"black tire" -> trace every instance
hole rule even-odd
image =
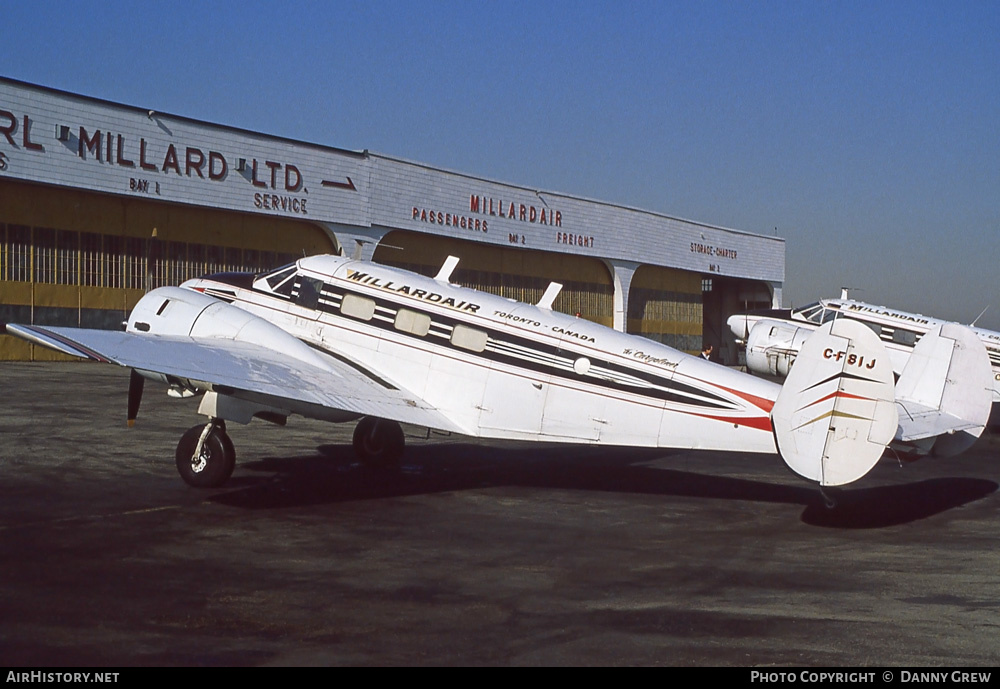
[[[373,417],[363,417],[356,426],[353,437],[353,447],[358,457],[364,464],[375,467],[384,467],[394,465],[401,458],[405,444],[405,438],[401,427],[397,422]]]
[[[222,428],[217,427],[211,432],[203,445],[199,461],[193,461],[194,451],[205,425],[197,425],[188,430],[181,438],[176,451],[176,466],[183,480],[191,486],[199,488],[215,488],[224,485],[231,476],[235,466],[235,449],[231,440]]]

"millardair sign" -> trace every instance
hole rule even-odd
[[[90,113],[71,112],[69,108],[47,107],[19,110],[0,100],[0,172],[21,179],[118,194],[146,196],[163,200],[324,220],[357,221],[363,218],[345,217],[344,210],[364,209],[364,201],[344,198],[361,196],[353,178],[363,179],[360,156],[345,155],[318,147],[302,146],[228,129],[195,124],[187,120],[101,105],[94,105]]]

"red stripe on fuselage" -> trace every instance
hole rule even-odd
[[[750,403],[769,414],[773,408],[775,401],[767,398],[764,398],[737,390],[721,386],[719,388],[737,396]]]

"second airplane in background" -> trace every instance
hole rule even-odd
[[[950,322],[918,314],[849,299],[845,291],[840,299],[825,299],[794,309],[765,310],[733,315],[727,322],[737,341],[746,344],[746,368],[755,374],[782,378],[788,374],[804,342],[822,325],[843,318],[861,322],[877,335],[885,347],[897,376],[903,372],[918,342],[929,332]],[[969,326],[970,330],[981,340],[986,350],[992,369],[992,397],[995,420],[1000,409],[1000,332]]]
[[[879,336],[887,350],[896,373],[902,372],[916,343],[929,331],[949,322],[923,315],[849,299],[844,295],[839,299],[823,299],[798,308],[762,310],[729,316],[727,323],[738,342],[746,344],[747,368],[754,373],[779,377],[786,376],[803,342],[820,326],[838,318],[849,318],[863,323]],[[969,326],[985,346],[994,374],[994,403],[1000,403],[1000,332]]]

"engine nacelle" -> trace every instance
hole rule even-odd
[[[787,376],[803,343],[815,330],[798,327],[777,321],[760,320],[750,329],[746,346],[746,365],[751,372],[761,375],[783,377]]]
[[[264,347],[321,368],[328,368],[321,356],[304,343],[279,327],[247,311],[199,292],[177,287],[160,287],[142,297],[130,315],[126,325],[126,331],[171,337],[187,337],[199,339],[217,338],[245,342]]]

